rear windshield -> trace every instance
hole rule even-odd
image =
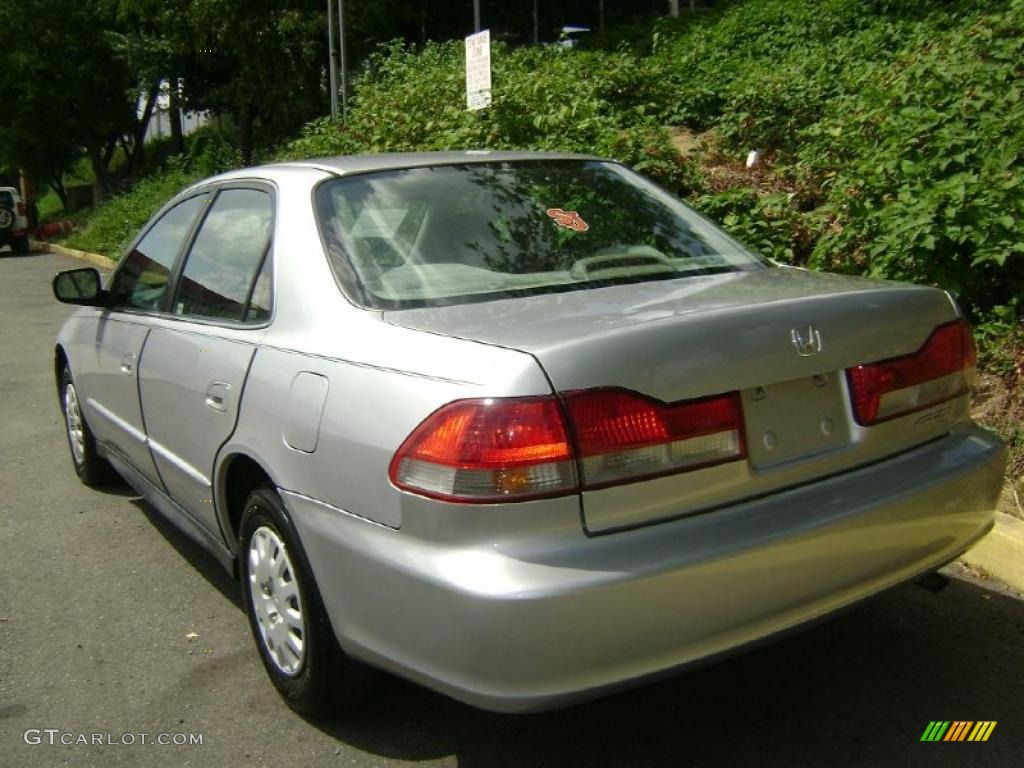
[[[462,303],[551,292],[590,289],[619,283],[684,278],[693,275],[764,268],[765,263],[682,203],[621,165],[596,161],[555,161],[545,160],[439,166],[370,173],[328,181],[319,186],[316,195],[317,216],[332,268],[351,299],[364,306],[377,309],[396,309]]]
[[[0,190],[0,206],[11,208],[13,208],[14,203],[13,199],[13,195],[8,191]]]

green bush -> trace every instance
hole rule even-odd
[[[894,60],[866,68],[859,92],[846,94],[829,104],[824,119],[806,131],[798,159],[829,173],[827,203],[836,225],[820,238],[812,263],[818,267],[846,269],[886,277],[936,283],[957,292],[969,306],[984,310],[1006,304],[1024,292],[1024,103],[1021,99],[1020,62],[1024,60],[1024,3],[1017,1],[1007,13],[989,16],[935,38],[923,30],[914,36],[915,45]]]
[[[307,126],[302,137],[288,144],[279,155],[283,159],[372,152],[485,149],[525,149],[577,152],[612,157],[632,165],[678,193],[688,194],[700,187],[699,175],[672,150],[665,132],[655,116],[660,99],[666,98],[646,62],[626,53],[579,52],[549,46],[510,50],[495,44],[493,54],[494,104],[484,111],[470,112],[465,109],[463,43],[429,44],[420,51],[392,42],[372,58],[364,76],[357,82],[347,125],[322,118]]]
[[[671,84],[674,95],[659,106],[662,120],[700,130],[713,127],[720,149],[738,159],[755,147],[772,157],[768,190],[786,189],[790,195],[741,189],[697,198],[697,204],[751,244],[778,259],[789,258],[819,268],[934,284],[952,290],[985,328],[1006,328],[990,320],[997,308],[1011,306],[1024,296],[1024,101],[1021,97],[1021,63],[1024,59],[1024,0],[967,2],[960,0],[826,0],[816,4],[782,0],[736,0],[693,19],[657,25],[646,70]],[[981,333],[983,345],[994,344],[995,335]]]
[[[715,194],[701,195],[692,201],[695,207],[720,224],[731,234],[763,255],[781,263],[802,265],[806,264],[814,233],[808,229],[808,222],[812,220],[800,215],[791,204],[788,193],[762,195],[752,189],[739,188]]]
[[[115,259],[120,258],[141,227],[175,194],[185,187],[213,174],[239,167],[242,163],[241,156],[236,147],[211,128],[205,128],[188,137],[189,148],[186,155],[171,157],[160,170],[140,181],[127,191],[103,201],[89,215],[84,226],[68,237],[65,242],[72,247],[109,256]]]
[[[128,192],[111,198],[98,205],[83,228],[76,231],[65,240],[66,244],[74,248],[102,254],[115,259],[120,258],[139,229],[167,200],[183,188],[199,179],[201,175],[190,172],[176,164],[170,168],[138,183]]]

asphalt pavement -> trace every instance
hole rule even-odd
[[[564,711],[526,717],[486,714],[415,685],[384,676],[373,698],[345,719],[307,720],[291,712],[277,698],[256,655],[235,585],[211,558],[165,523],[124,486],[98,492],[80,485],[71,468],[53,381],[53,339],[68,308],[53,300],[48,283],[55,271],[83,264],[50,253],[16,257],[0,253],[0,750],[0,766],[107,765],[242,766],[585,766],[625,768],[644,766],[1020,766],[1024,760],[1024,602],[1017,593],[954,568],[951,585],[937,594],[913,585],[898,588],[814,629],[699,671]],[[986,743],[921,743],[921,735],[932,720],[997,721]],[[201,739],[202,744],[156,744],[162,733],[167,741]]]

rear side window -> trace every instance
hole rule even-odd
[[[271,259],[269,255],[264,260],[261,270],[257,278],[243,319],[248,322],[262,322],[270,319],[271,309]]]
[[[253,189],[225,189],[218,194],[198,232],[186,260],[173,305],[173,314],[234,321],[258,321],[268,318],[270,310],[269,266],[265,266],[270,245],[273,214],[273,200],[267,192]]]
[[[147,310],[158,310],[162,308],[170,273],[176,258],[198,214],[208,198],[204,195],[198,195],[179,203],[164,214],[150,229],[138,244],[125,258],[115,277],[111,292],[113,307]]]

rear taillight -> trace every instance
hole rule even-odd
[[[557,399],[548,397],[477,399],[452,402],[433,413],[405,441],[391,462],[389,477],[397,487],[444,500],[471,502],[507,501],[558,495],[577,491],[577,484],[574,463]]]
[[[19,216],[26,216],[26,206],[24,202],[17,202],[17,211]]]
[[[848,369],[847,373],[855,418],[859,424],[867,426],[936,405],[967,393],[972,385],[976,363],[976,350],[969,325],[963,321],[956,321],[937,327],[921,349],[913,354]]]
[[[392,483],[400,488],[442,500],[464,502],[498,502],[555,496],[689,470],[746,457],[739,393],[667,404],[621,389],[599,389],[568,392],[562,395],[565,409],[555,396],[463,400],[450,403],[432,414],[404,441],[392,460],[389,472]],[[574,432],[572,441],[564,423],[563,411],[571,418]]]
[[[628,391],[615,389],[599,389],[566,393],[565,398],[574,428],[583,488],[596,488],[745,458],[746,454],[740,396],[735,393],[668,404]]]

